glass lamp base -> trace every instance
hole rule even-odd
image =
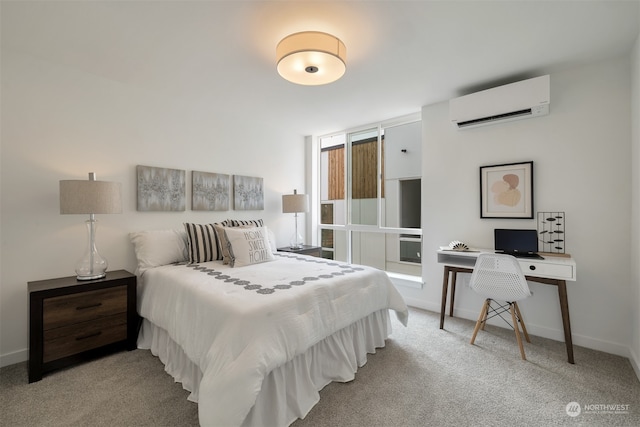
[[[292,237],[291,236],[290,247],[293,249],[302,249],[303,245],[302,240],[302,236],[298,233],[294,233]]]
[[[77,275],[77,280],[81,281],[86,280],[93,280],[101,278],[106,277],[106,271],[105,273],[90,275]]]
[[[108,263],[106,259],[101,256],[96,249],[95,240],[97,222],[95,219],[91,219],[85,222],[89,236],[87,248],[83,257],[77,264],[75,271],[77,275],[77,280],[92,280],[102,278],[106,276],[106,271],[108,267]]]

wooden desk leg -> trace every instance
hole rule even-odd
[[[457,272],[455,270],[453,271],[452,272],[451,289],[450,306],[450,311],[449,313],[450,317],[453,317],[454,302],[456,289]]]
[[[572,340],[569,313],[568,300],[566,288],[566,281],[562,280],[558,280],[557,283],[560,305],[561,312],[562,316],[565,340],[567,350],[568,360],[569,363],[574,364],[574,360]]]
[[[440,320],[440,329],[443,329],[446,307],[446,302],[448,289],[449,275],[450,271],[450,267],[446,266],[444,268],[443,280],[442,295],[441,307]]]

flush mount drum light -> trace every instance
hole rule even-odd
[[[343,42],[332,35],[321,32],[299,32],[288,36],[281,40],[276,49],[278,73],[285,79],[297,84],[306,85],[320,85],[330,83],[340,78],[346,72],[346,48]]]

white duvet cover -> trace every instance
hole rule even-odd
[[[405,303],[384,272],[364,266],[351,265],[308,256],[278,253],[275,261],[232,269],[218,261],[192,265],[169,265],[146,270],[139,280],[138,302],[140,315],[165,330],[203,374],[198,392],[200,424],[204,426],[236,426],[241,424],[254,404],[265,376],[274,369],[284,364],[330,335],[375,312],[387,308],[395,310],[399,320],[406,325],[408,313]]]

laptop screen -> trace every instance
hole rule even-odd
[[[537,230],[513,229],[494,229],[494,249],[497,251],[503,251],[509,253],[534,253],[538,251]]]

